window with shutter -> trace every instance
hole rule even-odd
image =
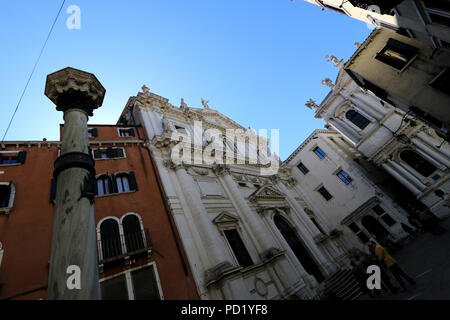
[[[0,165],[11,165],[24,164],[25,162],[26,157],[26,153],[25,151],[17,152],[19,151],[15,151],[11,152],[10,151],[6,152],[1,152],[0,155]]]
[[[117,221],[113,219],[106,219],[101,223],[100,228],[100,236],[101,244],[102,260],[104,260],[122,255],[122,244],[120,236],[119,225]]]
[[[11,192],[11,182],[9,185],[5,185],[7,184],[0,185],[0,208],[7,208],[9,207]]]
[[[106,175],[101,175],[101,176],[97,178],[97,195],[100,196],[110,194],[114,192],[114,189],[111,177],[105,174]]]
[[[138,188],[136,179],[135,174],[134,172],[130,172],[128,177],[129,181],[130,190],[134,191],[138,191]]]
[[[132,284],[133,284],[134,300],[161,300],[160,295],[154,271],[154,269],[151,265],[150,267],[139,269],[131,272]]]
[[[56,192],[57,184],[57,180],[53,179],[52,178],[51,183],[50,198],[50,202],[54,202],[56,199]]]

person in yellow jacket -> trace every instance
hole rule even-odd
[[[402,278],[406,279],[412,286],[416,285],[416,282],[403,271],[398,265],[393,257],[389,254],[387,250],[378,244],[374,240],[370,240],[368,246],[371,248],[373,248],[378,259],[389,269],[400,285],[405,291],[406,288]]]

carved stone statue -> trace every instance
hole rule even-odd
[[[170,124],[168,120],[164,115],[162,118],[162,122],[163,132],[165,133],[169,133],[171,131]]]
[[[334,87],[335,86],[330,78],[325,78],[327,79],[322,80],[322,84],[333,89]]]
[[[144,93],[149,93],[150,91],[150,89],[144,84],[142,87],[143,94]]]
[[[327,57],[327,62],[332,62],[336,68],[340,68],[341,69],[344,65],[344,61],[343,59],[339,60],[336,56],[333,55],[329,56],[327,54],[326,59]]]
[[[316,103],[311,97],[305,104],[308,108],[313,109],[313,108],[317,110],[319,107]]]
[[[202,98],[201,97],[201,102],[204,108],[206,109],[210,109],[207,101],[206,101]]]
[[[189,108],[188,107],[183,98],[181,98],[181,101],[180,108],[185,109]]]

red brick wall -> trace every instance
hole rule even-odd
[[[48,263],[50,259],[51,237],[54,205],[50,202],[50,186],[53,170],[53,164],[57,157],[58,147],[35,146],[9,149],[27,151],[27,158],[25,164],[20,166],[0,166],[0,171],[5,171],[0,176],[0,183],[12,180],[16,188],[13,212],[8,216],[0,214],[0,239],[5,250],[2,266],[0,268],[0,283],[4,284],[0,291],[0,300],[17,295],[16,299],[46,299],[46,289],[24,295],[26,292],[46,286],[48,281]],[[116,147],[124,147],[126,159],[113,159],[97,160],[95,164],[97,173],[134,172],[137,180],[138,192],[109,195],[96,198],[94,207],[96,224],[105,217],[110,216],[120,218],[127,213],[134,212],[141,216],[144,228],[148,228],[153,244],[154,251],[149,259],[145,257],[131,261],[130,266],[120,265],[110,268],[106,267],[100,278],[124,271],[142,265],[155,262],[165,299],[199,299],[198,293],[180,240],[172,220],[175,236],[172,230],[147,149],[140,144],[130,143],[126,145],[118,143],[118,140],[138,140],[138,134],[130,138],[118,137],[117,126],[89,125],[98,129],[98,137],[89,139],[93,141],[107,141],[116,140]],[[185,275],[180,254],[177,249],[176,237],[189,275]],[[136,127],[141,137],[145,134],[141,127]],[[102,144],[103,149],[113,144]],[[97,148],[93,143],[91,149]],[[61,137],[63,130],[61,126]]]

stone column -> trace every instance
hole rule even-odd
[[[177,165],[171,161],[165,161],[164,165],[169,168],[175,170],[177,179],[180,184],[183,194],[188,204],[198,230],[200,231],[199,235],[206,249],[205,256],[207,256],[209,263],[209,267],[205,275],[207,283],[216,279],[225,271],[233,267],[229,261],[228,261],[219,237],[219,233],[214,230],[214,227],[202,202],[195,188],[193,179],[187,172],[184,165]]]
[[[94,161],[89,154],[89,145],[87,129],[88,116],[92,116],[92,111],[102,105],[105,92],[103,87],[93,74],[71,68],[66,68],[47,76],[45,95],[57,106],[56,110],[64,112],[64,130],[62,142],[61,154],[55,162],[54,176],[57,181],[56,199],[55,203],[48,290],[48,300],[91,300],[100,299],[96,237],[94,214],[94,192],[95,174]],[[67,283],[77,283],[71,281],[72,276],[76,278],[78,274],[79,269],[80,288],[69,289]],[[67,269],[74,265],[76,269]]]
[[[383,164],[382,162],[382,167],[390,174],[395,178],[407,188],[416,196],[421,193],[421,190],[419,189],[414,185],[410,182],[394,168],[388,162],[384,162]]]
[[[230,192],[232,201],[236,204],[238,211],[244,223],[249,226],[257,242],[257,245],[261,251],[262,256],[265,257],[269,252],[280,251],[275,248],[275,243],[270,234],[266,229],[263,223],[255,213],[252,210],[242,195],[231,175],[229,169],[223,165],[216,165],[213,169],[216,175],[221,179],[223,179],[225,185]]]
[[[295,198],[287,188],[281,181],[277,176],[273,176],[272,181],[277,184],[281,191],[286,197],[288,203],[295,213],[297,214],[293,216],[298,218],[297,222],[301,232],[301,237],[305,244],[310,250],[312,255],[318,260],[321,265],[323,271],[330,273],[335,270],[330,266],[329,262],[317,246],[313,239],[314,236],[322,234],[321,233],[304,211],[302,207],[298,203]]]

